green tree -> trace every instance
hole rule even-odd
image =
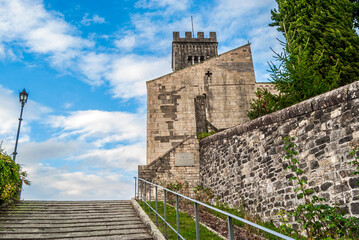
[[[277,105],[277,109],[281,109],[297,103],[309,98],[331,90],[339,86],[341,81],[340,74],[340,70],[338,66],[339,59],[333,64],[326,67],[324,76],[321,71],[325,62],[324,50],[315,54],[312,53],[309,44],[309,38],[304,45],[298,45],[296,37],[297,31],[290,32],[286,31],[285,25],[283,25],[286,42],[281,42],[284,48],[282,53],[275,53],[275,60],[280,62],[279,67],[272,62],[269,63],[271,75],[270,75],[277,89],[280,93],[275,103]]]
[[[349,83],[359,80],[359,38],[355,31],[354,27],[359,25],[359,0],[318,0],[314,1],[304,0],[289,1],[285,0],[276,0],[278,4],[278,9],[271,10],[273,22],[269,26],[277,26],[279,31],[283,33],[285,40],[280,42],[284,48],[282,53],[275,53],[275,62],[270,62],[270,77],[280,94],[266,93],[262,99],[254,99],[248,112],[248,116],[252,119],[283,108]],[[268,102],[264,110],[263,105],[264,100]]]
[[[338,73],[340,73],[340,78],[337,84],[330,84],[333,88],[347,84],[357,80],[359,76],[359,38],[354,29],[354,25],[358,25],[358,0],[318,0],[314,1],[304,0],[291,1],[281,0],[277,0],[278,6],[278,10],[272,10],[272,18],[273,22],[270,26],[278,26],[278,30],[291,37],[292,44],[291,49],[288,53],[294,57],[303,54],[308,54],[306,61],[310,64],[317,62],[316,71],[322,77],[323,81],[332,81],[332,77],[328,77],[328,72],[332,71],[333,66],[336,66]]]
[[[350,0],[350,1],[353,5],[353,15],[354,23],[354,27],[358,28],[359,26],[359,0]]]

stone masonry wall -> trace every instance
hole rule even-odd
[[[285,109],[231,128],[203,139],[200,143],[200,174],[201,184],[212,188],[217,198],[233,207],[239,205],[242,197],[246,202],[252,213],[260,216],[265,220],[276,219],[276,214],[280,209],[289,210],[299,203],[293,191],[294,185],[287,180],[292,176],[290,170],[286,170],[287,162],[283,158],[285,154],[283,150],[284,145],[283,138],[288,135],[296,138],[298,157],[308,179],[309,186],[315,189],[318,195],[333,203],[338,203],[344,208],[348,210],[348,215],[359,217],[359,187],[356,183],[359,179],[350,173],[355,169],[347,163],[353,158],[347,153],[355,146],[359,144],[359,81],[351,84],[310,99]]]
[[[179,181],[184,183],[188,183],[189,190],[195,188],[199,183],[199,143],[196,137],[191,136],[179,143],[167,152],[158,158],[154,161],[147,165],[138,165],[138,177],[157,184],[164,186],[169,183]],[[193,165],[181,166],[177,166],[175,162],[176,154],[193,154]]]

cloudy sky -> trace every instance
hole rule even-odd
[[[145,164],[146,106],[146,81],[171,72],[171,44],[173,31],[180,31],[183,37],[185,31],[191,31],[191,14],[194,19],[194,31],[203,31],[207,37],[210,31],[216,31],[219,44],[219,54],[251,42],[257,82],[268,81],[267,64],[273,58],[270,48],[279,49],[276,29],[270,27],[270,10],[276,7],[275,0],[112,0],[99,1],[95,0],[0,0],[0,140],[8,155],[13,152],[20,109],[18,94],[23,88],[30,92],[29,101],[25,106],[18,150],[17,160],[28,173],[32,186],[24,188],[22,196],[25,200],[35,199],[49,200],[129,199],[134,193],[133,176],[137,175],[137,165]]]

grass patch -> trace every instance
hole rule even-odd
[[[280,228],[275,226],[273,222],[269,221],[265,222],[263,221],[258,217],[254,217],[246,213],[247,210],[243,209],[235,209],[231,208],[224,204],[213,205],[211,204],[214,207],[229,213],[236,216],[243,218],[249,221],[257,224],[274,231],[279,233],[283,233],[282,232]],[[263,237],[267,239],[274,240],[280,240],[283,238],[277,237],[275,236],[262,230],[256,228],[244,223],[238,220],[233,219],[233,224],[248,231],[249,232]],[[224,220],[228,217],[220,213],[210,209],[205,210],[216,216]],[[286,235],[288,236],[297,239],[307,239],[302,236],[291,234],[293,235]]]
[[[186,239],[196,239],[196,233],[195,220],[188,214],[179,211],[179,216],[180,228],[179,233]],[[176,220],[176,209],[170,205],[166,204],[167,222],[175,229],[177,229]],[[216,235],[200,224],[200,239],[210,239],[217,240],[222,239]],[[159,201],[157,203],[158,209],[158,213],[164,218],[164,203]],[[168,227],[167,228],[168,239],[177,239],[176,233]],[[164,235],[164,223],[158,216],[158,224],[157,226]],[[149,209],[147,205],[145,206],[145,202],[138,201],[139,204],[145,212],[149,215]],[[156,223],[156,219],[155,215],[153,211],[151,211],[151,215],[150,217],[153,222]],[[151,203],[151,207],[155,210],[155,203],[153,200]]]

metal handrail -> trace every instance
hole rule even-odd
[[[235,219],[249,225],[281,238],[287,240],[296,240],[294,239],[252,222],[211,206],[196,200],[180,194],[164,187],[153,183],[141,178],[134,177],[135,179],[135,198],[137,197],[142,201],[143,199],[145,203],[149,208],[149,216],[151,213],[151,209],[156,215],[156,225],[157,223],[157,216],[163,220],[165,224],[165,236],[167,239],[167,224],[177,235],[177,239],[181,239],[186,240],[180,235],[179,226],[179,214],[178,197],[181,197],[190,201],[194,203],[195,209],[196,231],[196,240],[199,240],[199,227],[198,208],[198,204],[227,216],[228,229],[229,239],[234,240],[233,219]],[[176,210],[177,230],[174,229],[166,220],[166,191],[175,194],[176,198]],[[157,212],[157,188],[160,188],[164,190],[164,218]],[[151,204],[151,185],[155,186],[156,202],[156,209],[154,209],[148,204],[146,200],[147,196],[146,192],[146,185],[149,184],[149,201]],[[145,190],[143,193],[143,187],[141,183],[141,193],[140,195],[139,181],[145,182]],[[144,193],[145,197],[141,197]]]

